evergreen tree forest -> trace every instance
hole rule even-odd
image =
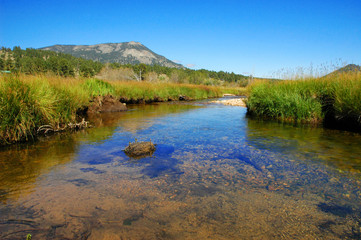
[[[81,76],[86,77],[92,77],[102,69],[103,65],[102,63],[75,57],[69,54],[59,53],[51,51],[41,50],[30,48],[24,50],[19,47],[14,47],[13,49],[2,47],[0,51],[0,71],[9,71],[13,73],[40,74],[50,72],[60,76],[67,77]]]
[[[219,86],[220,85],[232,85],[244,87],[248,82],[248,77],[243,75],[221,71],[217,72],[203,69],[196,70],[185,68],[173,68],[157,65],[135,64],[137,65],[127,64],[111,63],[105,64],[95,61],[72,56],[71,54],[60,53],[52,51],[29,48],[24,50],[19,47],[10,48],[2,47],[0,50],[0,71],[9,71],[12,73],[19,73],[35,75],[36,74],[52,73],[64,77],[93,77],[101,72],[102,69],[108,69],[113,70],[126,69],[130,73],[128,77],[120,76],[118,80],[126,80],[149,81],[166,82],[211,85]],[[112,80],[105,77],[106,80]]]

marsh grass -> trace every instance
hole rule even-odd
[[[169,99],[177,100],[180,95],[186,96],[194,100],[218,97],[222,96],[225,93],[230,93],[240,95],[245,94],[245,89],[241,88],[227,88],[208,86],[197,85],[181,84],[162,83],[132,82],[111,82],[114,88],[115,96],[118,96],[122,98],[136,100],[152,101],[156,99],[165,101]]]
[[[288,80],[272,83],[265,81],[255,83],[249,86],[250,95],[247,104],[248,111],[251,115],[262,116],[289,122],[296,122],[319,123],[332,119],[337,121],[344,119],[348,121],[352,121],[352,124],[361,125],[361,76],[360,72],[352,72],[350,73],[342,73],[322,78],[311,78],[300,80]]]
[[[166,101],[170,99],[177,100],[181,94],[193,99],[202,99],[214,97],[220,97],[223,93],[244,94],[245,89],[239,88],[225,88],[195,85],[187,85],[164,83],[128,82],[120,82],[115,81],[109,82],[96,79],[68,78],[64,78],[52,75],[41,75],[37,76],[21,75],[16,76],[12,75],[5,76],[3,74],[0,78],[0,145],[14,142],[30,140],[36,138],[36,130],[43,125],[50,125],[55,129],[62,125],[75,121],[77,110],[86,107],[95,96],[99,96],[112,95],[116,97],[126,99],[151,101],[160,100]]]

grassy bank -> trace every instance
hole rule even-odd
[[[226,93],[240,94],[244,93],[244,89],[225,88],[196,85],[168,84],[137,82],[118,82],[114,81],[110,82],[94,79],[87,79],[65,78],[50,76],[24,76],[2,75],[0,78],[0,145],[21,141],[25,141],[34,139],[37,129],[43,125],[50,125],[56,129],[67,123],[76,121],[77,111],[87,106],[94,96],[100,96],[111,95],[132,102],[145,102],[174,100],[178,99],[180,95],[193,99],[202,99],[214,97],[219,97]]]
[[[322,123],[336,125],[347,125],[352,129],[361,130],[361,75],[359,71],[355,73],[347,73],[334,75],[319,79],[294,80],[290,81],[283,81],[275,83],[265,82],[258,82],[249,87],[250,95],[247,104],[248,112],[252,115],[261,116],[288,122]]]

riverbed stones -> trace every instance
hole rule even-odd
[[[147,142],[138,142],[137,140],[134,142],[129,144],[124,150],[125,154],[130,157],[133,158],[140,158],[152,155],[156,149],[155,146],[151,141]]]

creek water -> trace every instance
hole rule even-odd
[[[15,145],[0,149],[0,239],[26,239],[26,234],[31,234],[33,239],[236,239],[361,239],[361,135],[341,131],[307,127],[301,127],[246,118],[246,108],[219,105],[206,102],[168,103],[130,106],[130,110],[126,112],[96,115],[89,119],[95,127],[80,131],[41,138],[33,143]],[[157,144],[153,156],[131,160],[122,150],[134,139],[141,141],[151,141]]]

